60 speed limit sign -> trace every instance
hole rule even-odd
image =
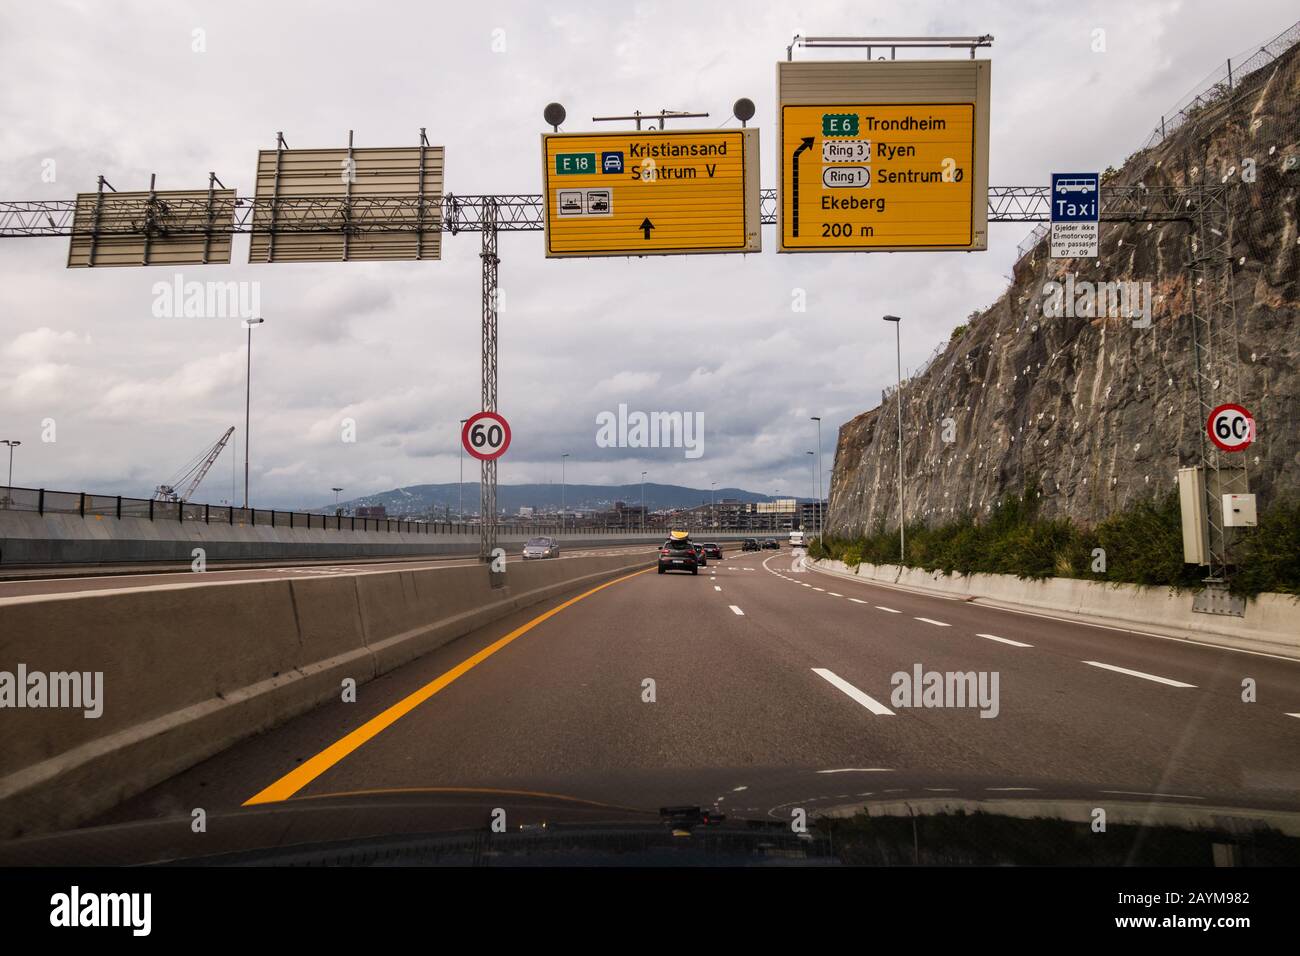
[[[511,440],[511,433],[509,425],[503,417],[493,412],[482,411],[467,419],[462,430],[462,443],[465,450],[472,456],[481,460],[494,460],[506,452]]]
[[[1207,422],[1207,432],[1212,442],[1220,449],[1226,452],[1237,452],[1245,450],[1253,441],[1255,436],[1255,421],[1246,408],[1235,404],[1225,404],[1217,407],[1212,411]]]

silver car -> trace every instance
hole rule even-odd
[[[554,539],[547,537],[536,537],[528,540],[523,548],[522,555],[523,559],[551,558],[558,557],[559,551],[559,545]]]

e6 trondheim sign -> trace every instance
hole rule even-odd
[[[987,249],[987,187],[990,68],[988,61],[786,62],[778,63],[779,130],[777,140],[779,252],[948,250],[973,251]]]
[[[1227,452],[1235,452],[1244,451],[1254,440],[1256,427],[1254,419],[1246,408],[1235,404],[1225,404],[1217,407],[1212,411],[1207,422],[1207,432],[1212,442],[1221,450]]]
[[[468,419],[462,429],[462,445],[470,455],[481,460],[493,460],[499,458],[508,449],[511,439],[511,430],[506,420],[495,412],[481,411]]]

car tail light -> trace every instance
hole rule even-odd
[[[660,555],[665,556],[669,555],[670,553],[669,549],[660,549]]]

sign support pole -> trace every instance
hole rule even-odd
[[[496,198],[485,197],[482,213],[482,243],[480,256],[482,263],[481,357],[481,410],[497,412],[498,386],[498,239]],[[497,483],[497,460],[481,461],[480,561],[491,562],[493,550],[498,546]]]

